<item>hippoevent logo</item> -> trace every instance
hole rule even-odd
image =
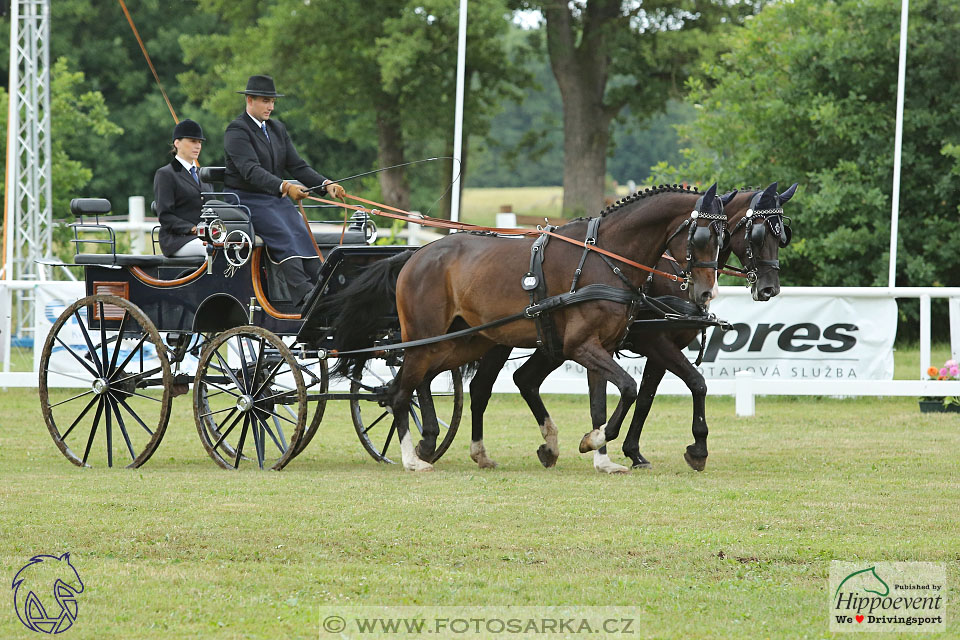
[[[945,628],[946,571],[944,564],[921,562],[887,562],[863,564],[833,561],[831,565],[830,582],[830,631],[869,631],[892,632],[915,631],[944,632]]]
[[[25,627],[33,631],[48,634],[59,634],[70,628],[76,619],[78,611],[77,596],[83,592],[84,586],[77,571],[71,562],[69,552],[60,556],[46,555],[36,555],[15,574],[12,584],[16,614]]]

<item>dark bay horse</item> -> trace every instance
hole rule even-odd
[[[696,367],[686,359],[683,350],[700,333],[696,328],[673,331],[630,331],[623,348],[647,357],[634,415],[622,449],[636,468],[650,466],[639,452],[638,440],[658,386],[667,369],[683,380],[692,393],[694,406],[693,431],[695,443],[687,448],[684,457],[693,469],[702,470],[707,459],[705,405],[706,383]],[[732,253],[737,255],[750,277],[753,299],[766,301],[779,293],[778,248],[789,243],[790,231],[782,217],[782,205],[792,197],[797,187],[793,185],[782,194],[777,194],[777,182],[764,189],[724,195],[731,238],[720,251],[720,264],[724,265]],[[545,467],[554,466],[558,455],[556,427],[545,408],[538,391],[545,378],[563,363],[539,350],[514,373],[514,380],[540,426],[545,442],[536,453]],[[511,348],[497,346],[482,359],[470,386],[472,421],[471,457],[482,467],[496,466],[487,454],[483,442],[483,415],[497,375],[509,356]],[[591,414],[594,426],[598,428],[606,421],[606,383],[588,375],[591,385]],[[654,276],[648,283],[646,293],[652,296],[684,296],[677,282]],[[610,461],[604,447],[595,452],[594,465],[600,472],[624,473],[628,468]],[[675,238],[672,253],[683,264],[680,243]],[[669,261],[661,260],[657,267],[669,271]]]
[[[471,327],[478,327],[523,311],[530,303],[530,295],[520,286],[531,266],[532,239],[458,233],[434,242],[413,253],[375,263],[339,293],[325,299],[321,313],[336,320],[333,340],[338,353],[372,346],[369,319],[387,315],[395,303],[404,342],[427,339]],[[689,298],[706,305],[716,292],[716,263],[722,238],[722,204],[713,185],[705,194],[673,187],[631,199],[601,216],[594,246],[644,265],[656,264],[669,239],[682,224],[689,231],[687,253],[691,259]],[[424,389],[437,374],[478,360],[494,346],[535,347],[538,341],[538,325],[531,319],[523,318],[464,337],[406,347],[400,372],[389,387],[387,405],[392,412],[405,469],[423,471],[433,467],[423,459],[431,457],[438,427],[425,419],[423,439],[415,449],[408,428],[409,405],[414,389]],[[558,308],[550,313],[563,357],[579,363],[598,379],[615,384],[621,397],[605,429],[596,429],[584,436],[584,446],[595,448],[614,438],[637,393],[636,381],[617,364],[612,355],[629,328],[631,304],[621,301],[599,300]],[[596,256],[584,246],[589,222],[581,219],[562,226],[555,233],[580,241],[575,245],[551,237],[547,259],[542,264],[547,297],[567,292],[576,271],[578,286],[600,285],[637,295],[647,276],[647,271]],[[358,374],[368,354],[340,357],[335,375]]]

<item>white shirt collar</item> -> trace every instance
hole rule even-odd
[[[189,172],[191,168],[193,165],[187,162],[177,155],[175,157],[185,169]]]
[[[256,123],[257,127],[257,128],[262,129],[264,124],[264,123],[257,119],[253,116],[247,112],[247,115]]]

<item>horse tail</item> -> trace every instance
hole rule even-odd
[[[339,292],[323,297],[318,305],[317,310],[329,323],[332,328],[332,342],[336,351],[348,351],[370,347],[396,322],[397,311],[396,298],[396,287],[399,274],[402,268],[413,255],[414,251],[408,250],[389,258],[380,260],[364,268],[358,276]],[[342,377],[359,375],[365,362],[371,357],[368,353],[338,358],[337,366],[331,370],[332,375]]]

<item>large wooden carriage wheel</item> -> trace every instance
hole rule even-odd
[[[351,380],[350,394],[354,396],[350,401],[351,415],[356,432],[363,447],[371,457],[378,461],[392,464],[399,460],[399,443],[396,437],[392,416],[387,410],[374,402],[369,390],[365,389],[358,380]],[[440,429],[434,454],[427,461],[432,463],[439,459],[452,444],[461,420],[463,407],[463,386],[461,372],[457,369],[439,374],[431,383],[431,394]],[[423,431],[423,413],[425,400],[416,393],[412,397],[410,409],[410,423],[411,435],[415,436]],[[364,369],[364,378],[379,385],[387,385],[398,372],[397,367],[389,367],[391,379],[376,373],[368,362]],[[393,458],[389,454],[391,445],[394,449]]]
[[[296,447],[304,431],[308,411],[307,392],[300,367],[290,350],[277,335],[260,327],[244,326],[225,331],[209,342],[200,357],[193,387],[195,421],[202,444],[214,461],[223,468],[238,469],[244,460],[251,460],[261,469],[281,469],[298,453]]]
[[[86,297],[67,307],[55,322],[45,342],[40,363],[39,393],[44,420],[55,443],[66,458],[78,466],[119,465],[134,468],[143,465],[156,450],[164,434],[170,414],[172,377],[165,345],[154,325],[141,310],[129,301],[114,296],[98,294]]]

